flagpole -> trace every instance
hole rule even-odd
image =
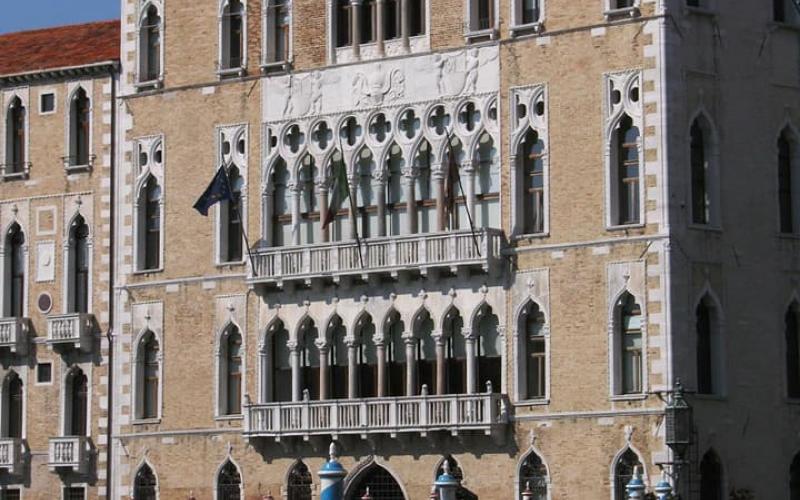
[[[238,216],[240,223],[243,238],[245,242],[250,266],[254,277],[258,276],[254,263],[249,241],[245,227],[246,227],[246,223],[238,206],[239,205],[238,201],[233,199],[229,201],[232,208]],[[231,194],[231,198],[233,198],[234,194],[230,181],[227,170],[224,166],[220,166],[223,170],[224,175],[228,189]]]
[[[465,200],[465,209],[470,227],[471,234],[478,256],[481,257],[480,246],[475,231],[474,223],[469,208],[469,204],[462,185],[460,172],[457,177],[460,191]],[[450,131],[448,129],[447,136],[447,141],[449,153],[449,162],[454,162],[454,152],[452,146]],[[448,166],[448,172],[450,169]]]
[[[353,230],[356,242],[361,268],[364,269],[364,264],[361,246],[361,243],[359,235],[355,202],[353,198],[353,194],[350,188],[348,177],[345,172],[344,178],[350,204],[351,220],[351,224],[353,224]],[[340,168],[344,168],[343,164]]]

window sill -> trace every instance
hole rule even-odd
[[[161,422],[161,418],[148,418],[146,419],[132,419],[130,423],[132,424],[130,425],[149,425],[160,424]]]
[[[541,233],[527,233],[518,235],[514,235],[510,238],[512,242],[530,242],[536,240],[546,239],[550,236],[549,232],[543,232]]]
[[[288,72],[291,68],[291,63],[288,61],[279,61],[275,62],[266,62],[262,63],[260,67],[262,74],[270,74]]]
[[[216,267],[221,268],[227,268],[232,269],[246,264],[246,260],[242,259],[244,260],[238,261],[222,262],[218,262],[216,263]]]
[[[162,273],[164,270],[163,266],[159,268],[153,269],[141,269],[135,270],[131,273],[136,276],[146,276],[151,274],[155,274]]]
[[[615,225],[607,226],[607,231],[617,232],[618,231],[623,231],[633,229],[642,229],[646,227],[645,223],[638,222],[636,223],[627,224],[619,225]]]
[[[640,10],[638,6],[629,7],[616,9],[611,9],[604,12],[604,16],[606,21],[610,21],[633,18],[640,16]]]
[[[487,29],[479,30],[473,30],[469,31],[464,34],[465,41],[468,43],[478,43],[484,41],[488,41],[497,39],[499,34],[495,27]]]
[[[648,398],[648,393],[637,393],[635,394],[612,395],[609,399],[613,402],[623,402],[642,401]]]
[[[159,78],[155,80],[139,81],[134,83],[134,87],[139,91],[158,89],[163,88],[163,77],[159,77]]]
[[[536,22],[519,25],[511,26],[510,29],[510,35],[514,37],[532,34],[541,34],[544,30],[544,24],[540,21],[536,21]]]
[[[518,408],[521,407],[533,407],[546,406],[550,404],[550,398],[544,398],[542,399],[531,399],[521,400],[514,403],[513,402],[513,406]]]
[[[792,23],[779,21],[772,21],[769,23],[769,27],[774,30],[782,30],[796,32],[800,33],[800,24],[796,23]]]
[[[2,173],[2,180],[7,182],[14,181],[25,180],[29,178],[31,164],[30,162],[22,164],[22,171],[7,173],[5,172],[9,165],[0,165]]]
[[[70,163],[72,157],[66,156],[61,158],[64,165],[64,168],[67,174],[81,173],[90,171],[93,169],[95,160],[96,160],[96,155],[90,155],[86,164],[74,165]]]
[[[237,67],[233,68],[218,69],[217,74],[218,78],[222,79],[239,77],[243,77],[248,73],[244,67]]]
[[[236,415],[219,415],[215,416],[214,420],[220,422],[225,422],[240,421],[244,419],[244,417],[241,413]]]

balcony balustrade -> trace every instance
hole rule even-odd
[[[51,471],[62,469],[70,469],[75,472],[85,472],[88,459],[88,439],[83,436],[64,437],[50,438],[49,445],[48,465]]]
[[[361,240],[361,257],[355,241],[289,247],[257,248],[253,251],[253,274],[248,278],[251,284],[273,284],[281,287],[285,281],[304,281],[308,283],[313,279],[331,279],[335,281],[342,276],[365,276],[382,273],[396,277],[399,272],[413,270],[425,274],[429,269],[442,268],[455,272],[460,268],[479,267],[486,273],[501,262],[501,250],[505,240],[501,229],[479,229],[474,233],[468,230],[374,238]]]
[[[11,317],[0,319],[0,348],[8,348],[13,353],[26,354],[29,342],[30,322],[28,318],[19,318]]]
[[[245,410],[245,437],[250,438],[262,437],[273,438],[278,441],[285,437],[336,436],[347,434],[360,435],[365,438],[369,435],[387,434],[393,437],[400,433],[418,433],[422,435],[436,431],[444,431],[456,435],[463,431],[482,432],[488,435],[503,428],[508,423],[506,398],[499,394],[486,393],[470,395],[420,396],[409,397],[308,401],[246,405]]]
[[[22,440],[18,438],[0,438],[0,470],[4,470],[12,474],[20,471],[22,463]]]
[[[94,324],[94,318],[92,314],[78,313],[72,314],[48,316],[47,321],[48,327],[47,344],[53,347],[60,346],[74,347],[81,350],[87,352],[91,351],[92,337],[92,333]]]

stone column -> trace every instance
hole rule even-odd
[[[447,228],[447,213],[445,205],[444,195],[445,191],[444,186],[444,172],[442,171],[443,165],[440,164],[436,166],[432,166],[432,173],[431,175],[436,195],[437,229],[439,231],[445,231]]]
[[[319,351],[320,379],[320,385],[319,400],[325,400],[329,398],[328,390],[329,386],[329,372],[330,370],[328,361],[329,347],[327,342],[318,340],[315,343]]]
[[[417,210],[415,196],[415,171],[412,169],[406,169],[403,173],[403,186],[404,196],[406,200],[407,208],[407,215],[406,234],[417,234]]]
[[[386,223],[386,198],[385,196],[386,180],[385,176],[378,176],[372,179],[372,184],[373,194],[376,198],[377,212],[377,236],[387,236]]]
[[[462,330],[461,334],[465,337],[466,372],[466,390],[467,394],[473,394],[476,392],[477,366],[476,338],[470,330]]]
[[[463,163],[461,167],[463,175],[463,186],[465,193],[466,203],[466,207],[472,220],[473,225],[477,228],[477,224],[475,208],[476,201],[475,188],[475,175],[476,171],[472,161],[468,161]]]
[[[431,335],[435,338],[436,368],[436,389],[435,393],[442,396],[445,392],[445,370],[446,366],[445,351],[445,345],[446,339],[441,332],[435,332]]]
[[[287,345],[289,352],[292,380],[292,401],[295,402],[300,401],[301,396],[300,395],[301,391],[300,356],[298,343],[290,340]]]
[[[361,0],[351,0],[350,4],[351,8],[351,36],[353,55],[355,59],[360,59],[361,29],[361,8],[362,4]]]
[[[401,31],[401,37],[403,45],[404,52],[410,52],[410,29],[409,6],[409,0],[400,0]]]
[[[376,27],[376,43],[378,55],[382,57],[385,53],[384,43],[385,37],[384,25],[385,11],[385,0],[376,0],[376,14],[375,19]]]
[[[292,245],[299,246],[301,241],[300,224],[300,216],[301,188],[299,184],[292,184],[287,187],[291,193],[292,203],[291,207],[292,223]]]
[[[357,398],[358,363],[357,354],[357,344],[353,341],[347,341],[348,353],[348,398],[353,399]]]
[[[377,397],[385,397],[386,393],[386,346],[382,337],[376,337],[374,340],[376,348],[377,364]]]
[[[408,332],[403,334],[403,339],[405,344],[406,360],[406,396],[415,396],[416,376],[416,345],[417,339],[415,339],[412,333]]]
[[[329,228],[322,229],[322,226],[328,215],[328,187],[326,183],[318,183],[316,186],[316,193],[319,207],[320,217],[319,242],[329,242]]]

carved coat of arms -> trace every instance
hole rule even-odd
[[[384,72],[379,65],[375,70],[367,74],[363,73],[358,73],[353,80],[353,91],[354,106],[361,107],[381,106],[385,101],[392,101],[404,97],[405,87],[405,77],[400,69],[395,69],[388,72]]]

